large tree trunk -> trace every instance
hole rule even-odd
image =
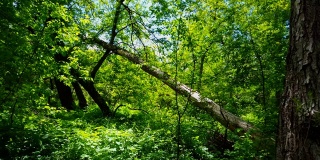
[[[200,93],[179,82],[176,84],[174,80],[170,78],[170,77],[167,73],[162,71],[156,67],[147,65],[143,60],[136,56],[125,50],[109,44],[99,39],[94,39],[95,42],[100,45],[107,50],[112,50],[112,52],[116,54],[126,58],[132,62],[141,66],[141,69],[160,80],[181,95],[190,98],[193,105],[201,109],[206,111],[208,113],[215,119],[223,125],[232,131],[236,131],[238,129],[242,129],[242,132],[238,132],[238,134],[242,134],[254,128],[252,125],[244,121],[240,118],[224,109],[210,99],[201,96]]]
[[[59,98],[62,106],[66,108],[68,110],[73,110],[74,108],[74,101],[72,96],[72,92],[70,87],[66,85],[58,79],[56,78],[54,79],[55,81],[56,87],[58,92]]]
[[[80,86],[78,82],[74,82],[72,83],[74,90],[75,88],[75,92],[79,101],[79,104],[78,104],[80,108],[81,109],[85,109],[88,105],[85,97]]]
[[[283,99],[280,107],[279,122],[279,129],[277,155],[277,159],[304,160],[320,160],[320,117],[319,113],[320,105],[320,26],[320,0],[291,0],[290,39],[290,46],[286,61],[286,80],[285,89],[283,95]]]

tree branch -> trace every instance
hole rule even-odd
[[[117,6],[114,19],[113,21],[113,25],[111,33],[111,37],[109,43],[110,44],[112,45],[114,42],[115,38],[117,34],[116,29],[117,29],[117,25],[121,10],[121,7],[124,1],[125,0],[120,0]],[[111,53],[110,53],[111,51],[110,50],[106,50],[104,54],[100,59],[91,72],[91,76],[94,80],[95,77],[97,72],[105,60]]]

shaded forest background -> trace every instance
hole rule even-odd
[[[39,0],[21,1],[5,0],[0,2],[0,64],[0,122],[0,159],[274,159],[276,152],[276,142],[278,115],[281,96],[284,86],[285,64],[285,56],[288,50],[290,1],[284,0],[269,0],[265,2],[233,0],[224,1],[212,0],[199,1],[189,0],[173,1],[151,0],[140,1],[108,0],[57,0],[43,1]],[[207,98],[205,102],[194,98],[198,93]],[[251,130],[236,124],[242,121],[249,125]],[[230,115],[237,117],[233,120]]]

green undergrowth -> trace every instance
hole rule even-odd
[[[117,112],[115,116],[111,118],[103,118],[98,107],[94,106],[89,107],[86,111],[73,111],[69,112],[47,106],[37,110],[19,111],[19,114],[13,115],[13,122],[9,121],[11,116],[10,112],[1,112],[1,128],[0,136],[1,140],[0,149],[1,154],[0,159],[120,159],[176,159],[177,155],[176,115],[169,110],[164,110],[156,112],[144,112],[140,110],[132,110],[122,106]],[[182,118],[181,133],[180,159],[222,159],[219,152],[210,146],[208,139],[209,135],[212,135],[213,130],[220,127],[205,115],[200,114],[194,117]],[[229,158],[249,155],[254,155],[250,149],[252,141],[246,139],[236,143],[234,151],[226,151],[225,153]],[[245,148],[240,147],[236,148],[238,146],[243,146],[245,144]]]
[[[3,153],[0,158],[7,159],[175,159],[176,155],[175,124],[174,120],[160,120],[153,117],[157,115],[149,115],[149,113],[144,113],[138,110],[131,110],[124,107],[118,110],[117,114],[112,118],[103,118],[98,107],[93,106],[85,111],[74,111],[68,112],[64,110],[56,110],[55,108],[47,107],[40,112],[32,111],[28,111],[29,115],[15,115],[14,121],[10,126],[8,118],[12,115],[7,112],[0,113],[2,117],[1,134],[1,152]],[[188,159],[192,159],[191,152],[187,151],[181,155]],[[199,144],[198,148],[202,147],[199,138],[193,138],[195,144]]]

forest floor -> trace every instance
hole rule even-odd
[[[61,110],[47,106],[38,111],[34,111],[19,112],[19,114],[15,115],[11,126],[2,124],[0,135],[1,141],[0,149],[2,154],[0,159],[86,159],[176,159],[178,154],[180,159],[221,159],[217,153],[211,151],[213,146],[208,143],[209,137],[213,135],[213,127],[218,127],[206,114],[200,114],[196,117],[188,116],[182,119],[179,134],[177,131],[177,116],[170,109],[147,113],[140,110],[132,110],[122,106],[117,112],[115,116],[111,118],[102,117],[101,112],[97,106],[91,106],[85,111],[71,111]],[[180,141],[180,149],[179,154],[177,148],[178,138]],[[2,113],[3,118],[10,115]]]

